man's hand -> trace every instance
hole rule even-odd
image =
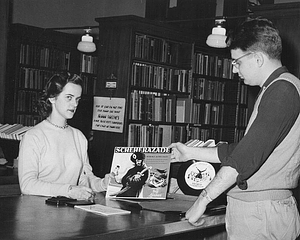
[[[171,162],[183,162],[187,161],[191,159],[189,156],[189,146],[188,148],[185,144],[178,142],[177,143],[173,143],[168,147],[171,148],[172,148],[171,158]]]
[[[200,194],[200,195],[191,208],[187,211],[186,216],[185,216],[189,223],[190,223],[195,226],[199,226],[203,224],[206,221],[203,219],[201,219],[201,217],[204,213],[206,209],[207,205],[207,204],[211,201],[206,198],[201,195],[203,194]]]

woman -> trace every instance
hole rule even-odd
[[[72,118],[75,113],[81,97],[82,89],[82,80],[78,75],[67,73],[56,74],[49,79],[38,105],[40,113],[45,119],[27,132],[24,136],[20,144],[18,174],[22,194],[49,196],[64,196],[76,199],[89,199],[94,196],[94,192],[106,191],[109,175],[107,174],[104,179],[96,177],[92,172],[87,153],[87,140],[81,131],[68,125],[67,120]]]

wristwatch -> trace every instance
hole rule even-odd
[[[206,190],[207,189],[203,189],[200,195],[201,196],[204,198],[205,198],[210,202],[214,200],[208,195],[208,194]]]

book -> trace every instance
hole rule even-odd
[[[21,124],[14,124],[10,126],[12,127],[8,129],[4,132],[6,135],[9,135],[21,128],[24,126]]]
[[[5,124],[1,124],[0,129],[1,132],[2,130],[3,129],[7,127],[11,125],[7,123]]]
[[[17,140],[21,140],[23,136],[28,130],[32,128],[32,126],[23,126],[23,127],[17,130],[11,134],[14,139]]]
[[[172,125],[160,125],[160,126],[162,129],[162,146],[164,147],[169,146],[172,142]]]
[[[0,134],[0,138],[8,138],[7,132],[11,131],[9,130],[13,128],[18,124],[14,124],[10,125],[12,124],[9,124],[5,125],[2,129],[1,127]]]
[[[104,215],[104,216],[117,215],[124,214],[128,214],[132,213],[130,211],[117,208],[107,206],[99,204],[94,204],[92,205],[75,205],[74,208],[83,210],[97,214]]]
[[[143,199],[166,199],[169,181],[168,182],[169,177],[171,157],[171,153],[169,147],[115,147],[110,173],[111,177],[107,187],[106,198],[120,198]]]
[[[178,98],[176,101],[176,122],[179,123],[191,123],[192,119],[192,115],[193,111],[192,112],[193,100],[190,98]]]

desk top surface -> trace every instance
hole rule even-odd
[[[44,204],[47,197],[31,196],[14,196],[12,197],[4,197],[0,198],[0,239],[34,239],[38,240],[51,239],[103,239],[107,240],[114,239],[120,239],[124,240],[129,239],[144,239],[155,238],[168,235],[198,230],[202,228],[217,226],[224,224],[225,220],[224,214],[212,216],[206,216],[204,225],[197,228],[191,225],[179,215],[145,210],[137,210],[132,209],[131,214],[125,215],[104,216],[65,206],[56,206]],[[105,199],[103,194],[96,195],[96,203],[123,208],[122,202]]]

